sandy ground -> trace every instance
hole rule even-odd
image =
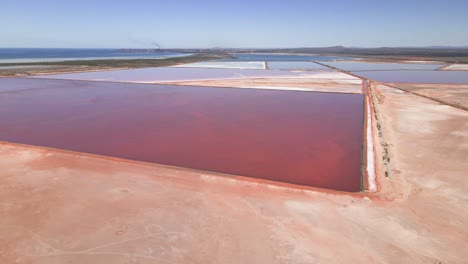
[[[371,194],[350,194],[314,189],[303,189],[285,184],[281,185],[167,167],[4,143],[0,145],[0,263],[466,263],[468,239],[468,188],[465,177],[468,170],[468,112],[389,87],[373,85],[372,90],[378,127],[374,127],[377,158],[377,180],[381,190]]]
[[[362,93],[362,87],[361,80],[347,80],[335,79],[331,80],[327,79],[303,78],[254,78],[250,79],[231,79],[219,80],[197,81],[188,81],[172,82],[169,84],[205,86],[224,87],[253,88],[262,89],[298,90],[307,91],[334,92],[339,93]]]
[[[392,84],[392,86],[420,95],[457,107],[468,110],[468,84],[453,85],[449,84],[416,84],[396,83]]]
[[[441,70],[468,70],[468,64],[452,64],[450,65],[449,65],[445,67],[441,68]]]
[[[368,79],[384,83],[392,83],[435,84],[468,84],[468,72],[460,71],[427,70],[381,70],[379,71],[374,70],[370,71],[358,71],[352,72],[357,76]]]

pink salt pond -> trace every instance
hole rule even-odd
[[[0,141],[28,144],[169,165],[316,187],[355,192],[361,190],[361,163],[363,136],[363,95],[271,90],[177,86],[58,80],[0,78]]]

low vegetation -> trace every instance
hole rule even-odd
[[[24,76],[38,74],[43,74],[59,72],[64,72],[87,71],[118,68],[132,68],[155,67],[160,67],[205,61],[230,57],[230,55],[223,53],[199,53],[193,55],[182,57],[176,57],[161,59],[110,59],[88,60],[79,60],[55,62],[14,63],[0,63],[0,76],[6,77],[15,76]],[[1,69],[2,66],[38,66],[48,66],[40,68],[13,68]]]

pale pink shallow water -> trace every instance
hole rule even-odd
[[[323,62],[324,64],[344,70],[351,71],[357,71],[390,70],[435,70],[445,65],[442,63],[435,64],[423,63],[395,63],[373,62],[351,61],[340,61],[338,62]]]
[[[269,61],[268,64],[268,68],[270,69],[291,70],[298,70],[296,69],[302,70],[300,69],[309,70],[330,70],[330,68],[321,65],[313,62],[301,61]]]
[[[359,191],[361,186],[361,159],[363,136],[363,95],[270,90],[155,85],[57,80],[27,79],[0,79],[0,140],[76,151],[190,168],[252,177],[297,184],[346,191]]]
[[[240,69],[190,68],[168,67],[159,67],[155,68],[149,68],[107,71],[62,74],[50,75],[36,76],[33,78],[43,78],[62,79],[79,80],[125,82],[145,83],[175,81],[194,80],[217,79],[256,77],[277,77],[281,76],[288,77],[301,76],[301,73],[276,70],[262,70]]]

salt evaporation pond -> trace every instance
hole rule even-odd
[[[272,90],[176,86],[57,80],[2,78],[0,82],[0,140],[116,157],[134,160],[244,176],[344,191],[359,191],[361,186],[361,159],[363,136],[363,95]]]
[[[46,78],[59,79],[82,80],[102,81],[123,82],[147,83],[162,82],[219,79],[245,78],[268,77],[288,77],[301,76],[301,74],[292,72],[277,70],[271,70],[267,71],[263,70],[241,69],[192,68],[172,67],[156,67],[152,68],[146,68],[121,70],[103,71],[89,72],[35,76],[31,78]]]
[[[270,61],[272,62],[268,62],[268,68],[270,69],[291,70],[330,70],[330,68],[321,65],[313,62],[301,61]]]
[[[341,62],[324,62],[324,64],[344,70],[349,71],[360,71],[383,70],[434,70],[440,68],[445,64],[436,64],[414,63],[386,63],[350,61],[343,61]]]

